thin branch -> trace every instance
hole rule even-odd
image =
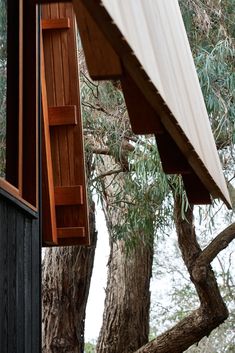
[[[181,203],[180,198],[175,197],[175,210],[174,214],[179,246],[181,250],[182,256],[196,290],[201,303],[200,307],[169,330],[165,332],[144,346],[139,349],[136,353],[181,353],[193,344],[197,342],[205,336],[210,334],[211,331],[222,323],[228,316],[228,311],[220,293],[216,279],[209,262],[234,238],[234,224],[228,227],[215,238],[213,247],[209,245],[204,251],[200,249],[193,224],[193,210],[189,207],[186,213],[186,219],[183,220],[181,216]],[[199,258],[203,259],[204,267],[202,270],[198,261]]]
[[[130,206],[135,206],[137,205],[133,202],[128,201],[124,200],[119,200],[121,201],[115,201],[107,203],[109,207],[110,206],[119,205],[120,207],[120,208],[125,206],[121,204],[123,204],[132,205]]]
[[[91,84],[96,88],[98,88],[99,84],[97,84],[90,80],[89,78],[84,72],[80,70],[80,74]]]
[[[139,137],[135,136],[132,136],[124,135],[124,138],[128,140],[132,141],[140,145],[147,147],[147,148],[151,153],[154,149],[154,145],[150,143],[145,142],[147,141],[142,141]]]
[[[92,153],[97,154],[103,155],[107,155],[111,156],[113,155],[108,147],[104,148],[106,147],[102,148],[98,148],[92,147]]]
[[[125,138],[128,140],[135,142],[139,142],[139,138],[136,136],[134,136],[124,135],[124,139]]]
[[[82,104],[84,106],[92,109],[98,111],[100,111],[106,114],[106,115],[113,116],[113,115],[109,113],[111,112],[106,111],[103,107],[99,106],[95,105],[97,106],[95,106],[89,102],[85,101],[87,102],[83,101]]]
[[[87,101],[83,101],[82,104],[82,106],[87,107],[94,110],[102,112],[107,115],[116,119],[120,118],[119,117],[118,115],[113,114],[110,112],[106,110],[102,107],[97,105],[96,106]]]
[[[111,170],[103,173],[99,175],[94,178],[93,178],[91,182],[93,182],[101,178],[103,178],[111,175],[116,174],[123,172],[123,169],[122,168],[115,170]]]
[[[91,152],[95,154],[106,155],[113,156],[114,158],[114,153],[112,152],[110,148],[106,147],[98,147],[92,146],[91,148]],[[120,146],[121,152],[119,153],[128,152],[133,152],[135,149],[135,147],[127,142],[123,141]]]
[[[197,261],[197,265],[200,264],[198,263],[207,265],[213,261],[215,257],[219,254],[219,252],[226,248],[235,237],[235,223],[234,223],[230,225],[219,234],[202,252],[200,256],[198,257]]]

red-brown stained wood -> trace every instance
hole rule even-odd
[[[92,79],[96,80],[107,79],[112,79],[119,78],[122,74],[122,70],[121,63],[117,55],[109,43],[106,39],[101,31],[84,6],[81,1],[78,1],[78,22],[77,22],[82,43],[85,55],[87,65],[89,73]]]
[[[155,134],[158,148],[162,164],[163,170],[166,174],[186,174],[192,171],[192,170],[186,159],[180,150],[175,142],[165,129],[163,134]]]
[[[43,45],[41,45],[41,87],[42,109],[42,174],[42,218],[43,240],[44,244],[57,244],[56,216],[55,209],[54,187],[52,165],[51,152],[50,137],[48,115],[47,95],[46,86],[45,75],[44,60]]]
[[[54,191],[55,197],[55,202],[56,206],[75,205],[79,205],[83,204],[83,190],[81,185],[77,186],[57,187],[56,186]]]
[[[69,29],[70,27],[70,19],[68,18],[62,18],[60,19],[52,19],[42,20],[41,23],[42,30],[47,30],[64,29]]]
[[[71,227],[69,228],[57,228],[57,234],[58,238],[70,238],[81,237],[85,237],[85,228],[83,227]]]
[[[195,204],[211,204],[211,198],[209,193],[201,181],[193,171],[192,172],[188,174],[182,175],[183,180],[189,203]]]
[[[82,186],[83,195],[78,193],[80,199],[72,202],[72,205],[68,205],[71,201],[64,201],[65,206],[56,206],[56,218],[57,228],[84,228],[85,236],[81,242],[78,235],[74,238],[57,239],[59,245],[89,244],[88,215],[86,189],[86,182],[84,166],[84,153],[80,104],[79,79],[75,24],[73,9],[71,4],[59,3],[61,4],[42,5],[42,18],[45,20],[65,18],[69,18],[70,22],[70,28],[66,30],[51,30],[43,31],[43,40],[45,55],[45,66],[48,104],[56,115],[53,119],[58,121],[58,114],[62,119],[70,121],[75,120],[75,109],[72,113],[72,108],[68,108],[68,106],[76,108],[76,125],[67,125],[51,126],[50,128],[52,163],[53,167],[53,175],[55,190],[59,190],[58,187],[62,188]],[[70,109],[63,117],[62,110]],[[58,193],[54,193],[57,199]]]
[[[70,125],[76,125],[77,123],[77,110],[75,105],[71,105],[69,106],[61,106],[49,107],[48,110],[49,125],[51,126]]]
[[[133,132],[136,134],[151,134],[154,132],[160,134],[164,132],[164,128],[156,112],[153,108],[149,103],[141,91],[127,72],[124,73],[126,74],[121,77],[121,82],[124,96],[132,128]]]
[[[90,0],[73,0],[74,8],[79,23],[80,16],[79,11],[81,2],[120,58],[125,69],[130,75],[160,118],[162,123],[188,161],[193,170],[210,192],[213,197],[221,197],[228,207],[232,207],[211,132],[207,121],[208,117],[206,113],[199,84],[196,79],[196,73],[184,29],[179,7],[177,2],[172,2],[169,7],[164,0],[153,2],[147,5],[140,1],[129,0],[127,8],[123,6],[121,2],[112,7],[112,2],[107,0],[102,2]],[[159,49],[160,42],[165,42],[164,48]],[[143,15],[141,20],[137,15],[139,12]],[[184,63],[188,65],[189,73],[188,77],[186,67]],[[166,25],[161,25],[164,17]],[[172,80],[172,77],[177,77],[177,80]],[[156,22],[156,16],[160,18]],[[172,46],[172,42],[178,44]],[[186,61],[182,60],[183,55]],[[194,88],[190,87],[191,83]],[[206,148],[208,153],[205,153]]]

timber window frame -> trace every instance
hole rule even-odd
[[[0,187],[20,201],[34,210],[38,209],[38,86],[38,42],[37,7],[31,0],[8,0],[7,4],[7,102],[6,125],[6,178],[0,178]]]

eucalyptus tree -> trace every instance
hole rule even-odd
[[[153,274],[155,281],[154,291],[151,310],[151,338],[165,331],[192,312],[199,304],[197,293],[192,283],[182,260],[180,252],[178,247],[176,234],[170,229],[168,233],[172,234],[166,238],[164,242],[158,244],[154,261]],[[198,344],[193,346],[187,350],[187,353],[225,353],[233,351],[235,343],[235,336],[232,329],[235,324],[234,308],[235,288],[234,284],[235,270],[235,244],[231,243],[212,263],[221,294],[228,308],[230,314],[228,319],[208,336],[203,338]],[[220,216],[216,221],[215,216],[221,206],[218,204],[210,214],[210,221],[204,217],[199,223],[199,219],[205,211],[200,208],[195,212],[196,230],[200,247],[205,248],[213,239],[213,235],[221,229],[223,224],[227,225],[232,222],[227,217],[226,209],[220,210]],[[158,290],[159,286],[163,280],[163,287],[161,291]],[[209,214],[209,207],[207,211]],[[210,225],[211,230],[208,229]]]
[[[181,1],[182,10],[192,47],[204,95],[215,136],[216,142],[227,177],[231,181],[234,177],[233,173],[234,157],[234,39],[234,5],[234,1]],[[139,350],[138,352],[181,352],[192,344],[211,332],[216,327],[227,318],[228,313],[217,286],[216,279],[210,267],[210,263],[221,249],[221,240],[228,244],[234,237],[234,224],[228,227],[225,231],[220,233],[214,242],[208,245],[204,253],[200,248],[193,224],[193,212],[192,208],[183,197],[179,198],[178,189],[174,197],[174,217],[179,243],[184,261],[199,296],[201,305],[192,315],[182,320],[179,324]],[[111,301],[119,290],[118,288],[113,289],[114,284],[118,283],[116,275],[112,279],[112,271],[118,272],[121,279],[122,265],[116,259],[121,255],[116,251],[111,252],[111,259],[109,263],[109,276],[103,326],[98,344],[98,352],[128,352],[134,351],[131,345],[132,339],[127,340],[127,334],[123,334],[122,324],[116,325],[121,319],[113,317],[120,308],[120,300],[116,297],[116,304]],[[159,180],[160,169],[156,172],[152,169],[152,179]],[[163,197],[155,199],[155,206],[158,210],[158,202],[164,206]],[[199,263],[206,272],[205,279],[200,271]],[[128,287],[128,280],[124,283],[120,279],[120,286]],[[151,160],[152,154],[152,148],[150,148],[147,159]],[[141,224],[143,213],[136,216]],[[120,342],[122,334],[124,338],[122,347]],[[133,272],[138,274],[138,267],[136,267]],[[126,218],[124,224],[130,226],[131,221],[126,223]],[[132,290],[133,296],[137,297],[136,292]],[[114,270],[112,270],[111,264],[114,264]],[[125,232],[121,232],[125,239]],[[126,320],[125,314],[122,321]],[[152,216],[156,215],[152,210]],[[172,180],[168,181],[172,185]],[[135,344],[139,344],[138,339]],[[129,213],[125,210],[124,214]],[[164,195],[164,189],[161,190]]]
[[[84,343],[85,313],[90,284],[97,238],[97,233],[95,227],[95,212],[93,204],[91,202],[89,219],[90,221],[90,235],[91,243],[89,247],[81,246],[51,248],[45,249],[42,267],[42,353],[56,353],[58,352],[77,353],[84,352]]]
[[[199,75],[200,80],[216,140],[217,145],[228,181],[234,182],[234,124],[235,120],[234,99],[235,80],[234,75],[234,36],[235,32],[234,22],[235,12],[234,1],[184,1],[180,2]],[[178,306],[179,311],[175,308],[176,314],[179,322],[174,327],[159,335],[157,339],[153,341],[137,352],[182,352],[193,343],[210,334],[213,329],[221,324],[229,315],[217,285],[215,275],[212,270],[210,263],[222,249],[228,245],[235,237],[235,225],[230,218],[230,225],[222,231],[210,242],[209,237],[209,231],[211,218],[208,209],[204,210],[204,217],[207,212],[207,242],[202,251],[198,241],[197,233],[194,229],[192,207],[188,206],[185,210],[184,216],[182,218],[181,203],[176,193],[174,200],[175,210],[175,222],[178,241],[182,257],[196,290],[192,297],[192,289],[187,282],[182,288],[178,288],[178,292],[174,291],[174,298],[173,305]],[[223,286],[221,292],[226,301],[231,302],[226,292],[234,299],[234,294],[231,290],[231,278],[227,274],[227,285]],[[189,352],[199,352],[203,345],[203,352],[211,350],[212,345],[209,340],[204,339],[197,348],[192,347]],[[218,341],[216,351],[229,352],[234,349],[234,341],[227,344],[224,336],[223,341],[226,346],[218,349]],[[172,318],[167,308],[163,308],[169,324]],[[225,334],[229,340],[234,339],[230,329]],[[224,324],[223,329],[234,321],[232,317]],[[187,311],[188,316],[182,312],[182,305]],[[198,300],[200,304],[199,309],[195,310]],[[216,333],[212,333],[212,337],[216,341]],[[177,279],[178,268],[174,272]],[[182,295],[187,298],[182,301]],[[223,342],[220,336],[219,343]],[[230,254],[227,258],[229,264]]]
[[[83,73],[83,80],[86,87],[83,92],[83,102],[87,150],[91,155],[94,173],[93,185],[101,200],[105,214],[110,237],[110,255],[108,263],[108,281],[107,285],[103,325],[97,347],[97,352],[132,352],[148,341],[150,294],[149,287],[152,269],[153,249],[153,242],[156,223],[165,222],[162,204],[166,195],[164,189],[169,190],[167,179],[162,173],[158,173],[158,180],[152,176],[161,168],[159,158],[153,138],[138,137],[133,135],[130,128],[123,97],[118,82],[93,84]],[[152,157],[148,158],[150,151]]]
[[[211,260],[235,237],[234,223],[220,233],[217,238],[202,251],[199,245],[193,223],[193,207],[187,203],[182,187],[182,182],[176,177],[168,178],[162,174],[157,150],[152,136],[136,137],[131,132],[119,82],[105,83],[95,83],[90,80],[83,65],[81,71],[83,112],[90,188],[98,194],[102,202],[110,235],[111,247],[106,304],[103,324],[98,345],[98,352],[120,353],[137,351],[140,352],[182,352],[206,335],[227,318],[228,312],[220,294],[215,277],[210,265]],[[234,47],[233,0],[226,1],[208,0],[181,0],[181,5],[209,114],[215,133],[216,141],[228,180],[233,183],[234,141],[234,63],[233,59]],[[200,299],[200,307],[182,320],[174,327],[148,343],[149,289],[154,237],[158,239],[164,238],[165,227],[171,225],[173,218],[173,210],[178,239],[183,259]],[[60,294],[56,301],[58,308],[63,299],[63,293],[66,297],[72,294],[64,290],[65,285],[62,281]],[[79,305],[77,299],[73,297],[74,303],[70,299],[68,308]],[[76,328],[84,318],[84,311],[82,316],[76,316]],[[75,286],[79,277],[74,276],[71,286]],[[48,288],[47,293],[50,293],[50,283],[45,277]],[[56,267],[68,265],[58,261]],[[79,261],[74,257],[71,261],[75,260],[79,269]],[[58,327],[62,331],[62,323]],[[50,316],[55,314],[52,309]],[[84,278],[89,281],[89,276]]]

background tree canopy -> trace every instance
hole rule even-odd
[[[110,237],[111,250],[108,265],[108,280],[103,324],[96,349],[98,353],[118,353],[143,352],[180,353],[189,348],[191,352],[232,352],[235,340],[230,328],[235,319],[232,315],[218,330],[208,335],[227,318],[228,311],[219,291],[232,311],[234,304],[234,288],[232,259],[234,255],[234,247],[230,246],[218,260],[213,272],[210,264],[222,249],[230,243],[235,235],[235,226],[232,212],[225,210],[221,203],[214,201],[211,207],[192,207],[188,202],[180,177],[163,175],[154,136],[136,136],[132,133],[119,81],[105,82],[93,82],[88,75],[83,55],[80,50],[81,90],[90,195],[91,201],[94,191],[102,204]],[[234,184],[234,126],[235,122],[234,95],[235,89],[234,0],[181,0],[180,4],[205,100],[225,175],[232,188]],[[69,268],[74,270],[69,287],[74,289],[73,293],[90,280],[90,274],[83,272],[81,277],[82,260],[77,256],[79,249],[61,250],[49,251],[46,256],[47,270],[53,274],[51,265],[55,259],[58,283],[44,271],[45,284],[43,294],[45,298],[51,297],[44,317],[51,323],[69,307],[71,311],[70,319],[73,325],[67,325],[66,330],[57,330],[56,334],[62,343],[64,337],[72,336],[79,352],[84,338],[81,327],[84,322],[84,312],[78,314],[77,309],[82,301],[84,309],[86,298],[69,297],[71,293],[64,284],[64,275]],[[150,281],[152,270],[153,253],[155,257],[153,270],[158,282],[157,298],[153,297],[150,336],[153,340],[148,343],[149,323]],[[46,339],[48,348],[54,335],[50,333]],[[160,293],[161,280],[165,279],[165,291]],[[207,335],[198,346],[188,348]],[[58,287],[60,295],[51,295]],[[60,327],[61,323],[57,320],[54,326]],[[52,352],[44,347],[44,353]],[[86,258],[84,249],[81,259]],[[93,349],[92,345],[87,345],[87,349]],[[64,295],[67,304],[64,309]]]
[[[141,241],[148,241],[155,234],[156,251],[155,256],[155,266],[156,278],[168,278],[172,285],[168,292],[170,299],[162,298],[153,304],[151,324],[155,335],[163,331],[184,317],[198,305],[197,295],[180,260],[179,250],[177,250],[176,239],[171,241],[169,247],[175,250],[168,253],[167,239],[172,230],[173,199],[170,193],[169,183],[182,198],[182,218],[188,206],[181,181],[178,177],[167,177],[162,174],[158,153],[154,139],[150,136],[132,136],[122,95],[118,82],[108,83],[91,83],[83,67],[82,80],[85,86],[83,96],[83,106],[87,138],[87,149],[93,159],[94,185],[101,198],[107,191],[104,180],[107,175],[112,176],[107,184],[115,185],[116,192],[108,206],[116,214],[118,208],[123,210],[116,226],[108,227],[114,239],[124,239],[128,249],[138,244],[138,230],[142,229]],[[224,171],[228,181],[234,182],[235,103],[235,49],[234,45],[235,21],[235,1],[191,1],[181,0],[180,5],[191,46],[199,78]],[[199,238],[204,248],[220,227],[231,223],[233,214],[224,210],[219,202],[214,202],[214,207],[200,207],[196,210]],[[224,297],[228,299],[229,309],[233,309],[234,287],[232,280],[234,269],[231,264],[235,249],[230,247],[226,255],[219,259],[216,268],[217,277]],[[212,349],[221,352],[229,351],[234,344],[234,336],[228,332],[235,322],[232,314],[226,324],[210,337]],[[204,340],[200,347],[192,348],[195,352],[204,349],[208,342]],[[96,166],[102,164],[102,173]],[[93,138],[99,131],[98,139]],[[104,207],[107,215],[107,203]],[[227,328],[227,335],[223,334]],[[218,338],[222,334],[224,339]]]

